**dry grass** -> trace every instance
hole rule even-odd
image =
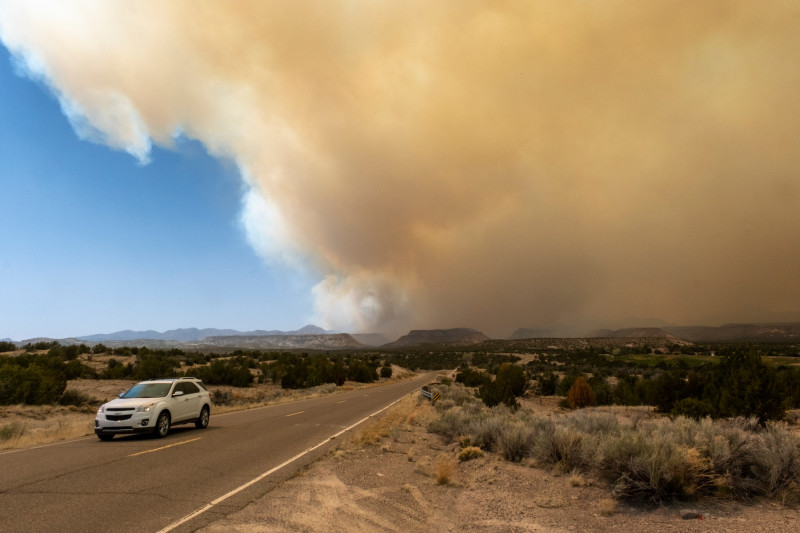
[[[446,455],[439,458],[437,463],[436,474],[437,484],[442,485],[450,485],[454,468],[452,459]]]
[[[611,498],[605,498],[598,501],[596,507],[599,514],[606,517],[612,516],[618,512],[619,512],[619,507],[617,501]]]
[[[389,438],[393,442],[400,442],[404,431],[408,430],[417,418],[424,415],[429,408],[426,403],[422,403],[412,396],[407,396],[380,416],[367,422],[358,429],[349,440],[345,449],[352,451],[380,443],[382,439]],[[413,461],[412,450],[408,450],[408,460]],[[390,445],[384,443],[385,451],[389,451]]]
[[[94,408],[82,409],[72,406],[68,407],[60,406],[3,406],[0,410],[0,449],[12,449],[40,445],[46,443],[73,439],[93,434]]]

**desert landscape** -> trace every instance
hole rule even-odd
[[[316,531],[504,531],[535,532],[644,530],[663,531],[790,531],[800,518],[796,503],[797,485],[788,485],[782,498],[697,497],[687,501],[631,502],[615,495],[615,487],[585,468],[543,462],[528,450],[510,461],[505,450],[461,435],[454,441],[442,435],[441,422],[472,400],[464,396],[465,388],[453,381],[455,372],[444,372],[434,387],[443,397],[435,404],[418,392],[406,397],[382,416],[354,430],[322,458],[275,487],[262,498],[202,529],[207,532]],[[41,445],[90,435],[94,409],[58,406],[4,406],[0,411],[0,428],[25,427],[20,436],[4,439],[3,448]],[[212,391],[229,396],[231,405],[219,407],[218,412],[298,399],[309,395],[336,394],[335,386],[287,392],[269,383],[246,388],[211,386]],[[618,420],[623,424],[644,425],[665,419],[651,408],[606,406],[581,409],[583,415]],[[517,413],[548,420],[571,416],[571,409],[563,407],[563,397],[527,395],[520,398]],[[67,388],[100,400],[111,398],[134,382],[127,380],[72,380]],[[397,367],[392,381],[405,379],[414,373]],[[347,382],[345,388],[379,386]],[[59,419],[57,429],[45,420]]]

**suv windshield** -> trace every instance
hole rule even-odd
[[[172,383],[141,383],[136,385],[120,396],[123,398],[153,398],[166,396],[169,392]]]

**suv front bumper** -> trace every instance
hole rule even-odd
[[[105,434],[147,433],[156,430],[155,419],[148,411],[147,413],[134,413],[126,419],[124,417],[114,416],[120,420],[110,420],[104,415],[98,415],[95,420],[95,426],[94,430],[96,435]]]

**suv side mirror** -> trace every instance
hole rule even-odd
[[[175,391],[172,396],[175,397],[181,396],[185,393],[184,392],[179,390],[180,391]]]

